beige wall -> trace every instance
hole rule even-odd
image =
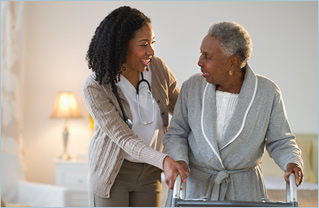
[[[74,157],[80,154],[86,154],[87,146],[91,133],[88,127],[89,123],[88,114],[81,95],[81,89],[84,79],[91,73],[87,68],[85,57],[89,42],[96,28],[102,19],[112,10],[121,5],[130,5],[139,9],[147,15],[151,17],[156,37],[155,49],[157,55],[163,58],[176,76],[180,84],[193,74],[199,72],[197,62],[199,55],[199,46],[209,27],[213,22],[226,21],[236,21],[244,26],[252,36],[254,47],[250,63],[255,72],[269,77],[277,83],[282,90],[290,123],[294,132],[316,134],[318,130],[318,51],[318,29],[317,2],[228,2],[205,1],[169,2],[154,1],[122,2],[99,1],[93,2],[78,1],[62,2],[57,1],[49,2],[25,2],[24,60],[23,64],[25,72],[23,133],[25,140],[25,152],[28,169],[27,178],[32,181],[48,183],[54,183],[54,161],[62,151],[62,133],[63,121],[48,119],[53,109],[56,96],[59,91],[74,91],[83,115],[83,119],[69,120],[70,134],[69,153]]]

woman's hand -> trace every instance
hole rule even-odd
[[[181,176],[182,182],[186,183],[186,178],[189,176],[187,164],[183,161],[179,161],[177,162],[168,156],[167,155],[164,159],[163,164],[164,173],[165,177],[165,181],[169,188],[172,189],[173,189],[174,183],[177,176],[179,173]],[[184,163],[186,164],[183,164]]]
[[[304,175],[303,172],[302,168],[298,165],[294,163],[291,163],[287,164],[286,170],[284,176],[285,181],[289,184],[289,177],[291,173],[294,173],[295,175],[296,180],[295,181],[297,186],[298,186],[302,183]]]
[[[181,166],[182,164],[182,166],[187,173],[189,173],[189,169],[187,163],[185,161],[179,160],[181,161],[177,161]]]

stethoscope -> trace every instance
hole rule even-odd
[[[153,122],[155,118],[155,105],[151,90],[151,87],[149,83],[145,78],[144,80],[143,74],[141,71],[141,75],[142,79],[138,82],[137,86],[136,95],[137,103],[138,113],[141,121],[144,125],[148,125],[152,123],[153,123]],[[148,122],[145,122],[142,118],[140,110],[139,99],[139,86],[142,82],[146,82],[146,83],[148,86],[148,92],[150,96],[152,102],[153,114],[152,120]]]
[[[150,83],[145,79],[144,78],[142,71],[141,74],[142,79],[138,82],[137,86],[136,95],[137,105],[139,117],[141,121],[144,125],[148,125],[154,122],[155,116],[155,103],[152,95]],[[146,83],[148,86],[148,92],[150,96],[152,103],[153,111],[153,115],[152,120],[147,122],[142,119],[139,102],[139,87],[142,82],[146,82]],[[133,124],[132,120],[127,117],[124,111],[122,103],[120,100],[118,93],[117,88],[113,80],[112,85],[112,90],[115,95],[120,107],[121,111],[122,112],[124,121],[126,122],[128,126],[132,129]]]

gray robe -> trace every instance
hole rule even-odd
[[[215,85],[206,82],[201,74],[196,74],[183,83],[181,90],[168,131],[163,140],[165,152],[175,160],[183,160],[189,165],[190,173],[186,185],[186,198],[199,198],[203,197],[213,200],[225,200],[258,201],[267,197],[260,165],[265,148],[280,168],[284,170],[288,163],[295,163],[304,166],[301,157],[301,153],[295,141],[295,137],[290,129],[285,110],[280,90],[274,82],[264,77],[255,74],[247,64],[244,80],[235,111],[225,132],[224,140],[217,144],[216,133],[216,103]],[[169,205],[171,195],[167,198]]]

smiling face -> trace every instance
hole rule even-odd
[[[205,77],[207,82],[217,85],[223,86],[228,84],[230,80],[229,79],[229,71],[231,67],[231,61],[230,57],[224,55],[222,51],[222,46],[220,41],[214,37],[210,35],[206,35],[202,42],[200,49],[201,53],[201,55],[199,59],[198,64],[201,68],[202,74],[203,72],[203,77]]]
[[[150,63],[150,61],[154,54],[154,49],[153,45],[155,36],[152,28],[150,24],[146,23],[143,27],[136,31],[134,35],[134,38],[130,40],[128,45],[126,61],[125,66],[126,64],[126,69],[125,74],[137,73],[145,71],[148,66]]]

